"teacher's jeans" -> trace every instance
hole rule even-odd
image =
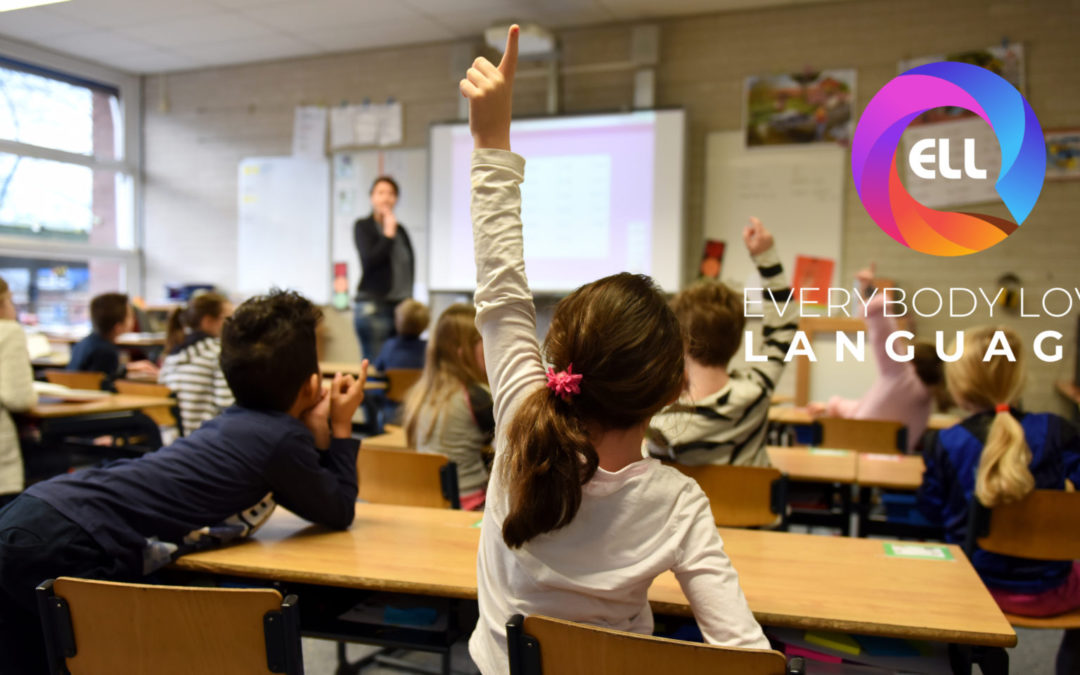
[[[362,358],[366,358],[373,362],[378,355],[385,341],[396,334],[394,323],[394,311],[396,303],[382,300],[357,300],[354,307],[354,320],[355,330],[361,346]]]

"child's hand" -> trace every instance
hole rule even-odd
[[[322,450],[329,448],[330,438],[330,432],[328,421],[330,405],[330,392],[325,389],[320,389],[320,398],[318,402],[302,414],[301,420],[314,436],[316,447]]]
[[[159,368],[152,362],[148,360],[139,360],[127,364],[126,369],[131,372],[149,375],[156,377],[159,373]]]
[[[330,389],[330,422],[333,438],[350,438],[352,430],[352,419],[358,407],[362,403],[364,396],[364,385],[367,378],[368,362],[365,358],[361,364],[360,376],[356,379],[349,375],[336,374]]]
[[[760,255],[773,247],[774,243],[773,237],[757,217],[750,217],[750,224],[743,228],[743,235],[744,242],[749,252],[753,256]]]
[[[858,271],[855,276],[860,288],[866,288],[871,287],[875,278],[876,266],[874,262],[870,262],[869,266]]]
[[[485,148],[510,149],[510,127],[512,103],[512,87],[517,64],[519,28],[515,23],[509,30],[504,54],[497,69],[484,57],[477,58],[467,72],[467,77],[459,82],[459,90],[469,101],[470,129],[474,139],[474,148]]]
[[[824,416],[826,411],[826,404],[821,402],[811,402],[806,407],[806,411],[814,418],[818,418]]]

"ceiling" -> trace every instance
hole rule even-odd
[[[146,74],[363,49],[475,37],[499,20],[534,21],[553,28],[678,15],[730,11],[755,7],[803,4],[821,0],[246,0],[73,0],[63,3],[0,13],[0,35],[130,72]]]

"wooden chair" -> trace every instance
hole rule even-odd
[[[797,675],[805,672],[802,657],[793,658],[789,663],[779,651],[725,647],[655,637],[597,627],[548,617],[514,615],[506,625],[510,675],[540,675],[544,673],[563,675],[653,675],[657,673],[738,673],[742,675]]]
[[[410,450],[398,450],[362,447],[357,462],[359,489],[358,499],[374,503],[460,509],[456,467],[445,455],[421,453]]]
[[[45,370],[44,374],[48,382],[68,387],[72,389],[89,390],[101,390],[105,375],[100,372],[72,371],[53,369]]]
[[[905,451],[907,447],[907,429],[902,423],[890,420],[861,420],[825,417],[817,420],[816,425],[819,430],[817,444],[823,447],[850,450],[858,452],[879,453],[896,453]]]
[[[166,385],[128,380],[116,380],[114,385],[118,393],[163,398],[171,398],[175,400],[175,395]],[[176,426],[181,437],[183,435],[178,403],[174,402],[172,406],[160,406],[141,409],[144,413],[160,426]]]
[[[303,673],[297,597],[292,595],[284,598],[274,589],[191,588],[108,582],[63,577],[44,582],[36,591],[51,673],[82,675],[144,674],[163,675],[198,673],[226,675],[284,673],[299,675]]]
[[[387,369],[384,374],[387,380],[387,388],[384,395],[388,401],[399,404],[403,402],[408,391],[420,378],[422,374],[422,369]]]
[[[1035,490],[1025,498],[1017,502],[988,509],[974,500],[970,512],[964,549],[970,559],[976,548],[994,553],[1035,560],[1070,561],[1080,559],[1080,539],[1077,535],[1077,525],[1080,521],[1080,493],[1057,490]],[[1004,614],[1012,625],[1027,628],[1060,629],[1080,629],[1080,607],[1064,614],[1043,618]]]
[[[787,496],[788,479],[780,470],[770,467],[719,465],[688,466],[669,462],[664,462],[696,480],[708,497],[716,525],[723,527],[766,527],[777,526],[786,530]]]

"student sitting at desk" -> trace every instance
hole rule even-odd
[[[113,389],[113,381],[123,377],[128,370],[148,373],[157,376],[157,367],[148,361],[136,361],[123,366],[116,342],[120,335],[131,331],[134,325],[134,314],[126,295],[119,293],[105,293],[92,298],[90,305],[92,333],[72,346],[70,360],[66,369],[70,371],[84,371],[105,373],[102,389]]]
[[[756,218],[751,218],[751,224],[744,229],[744,240],[765,288],[762,303],[764,339],[759,352],[766,360],[747,364],[747,368],[728,372],[728,365],[742,342],[745,323],[742,294],[723,284],[709,281],[697,283],[679,293],[672,302],[672,307],[682,326],[684,334],[686,388],[678,402],[665,408],[653,418],[646,436],[647,450],[651,455],[689,465],[722,464],[769,466],[765,445],[771,397],[785,365],[784,358],[797,328],[798,303],[791,294],[772,236]]]
[[[420,451],[445,454],[457,465],[461,507],[466,510],[477,510],[484,505],[488,474],[484,459],[484,452],[491,442],[494,430],[491,396],[484,367],[483,345],[475,323],[476,311],[471,305],[455,304],[443,311],[436,324],[421,378],[410,391],[405,403],[405,429],[410,446]]]
[[[0,277],[0,507],[9,502],[24,488],[24,470],[19,439],[10,412],[22,412],[33,406],[37,399],[33,386],[33,372],[28,355],[26,334],[17,321],[16,310],[9,287],[5,280]]]
[[[384,342],[379,354],[372,364],[377,371],[384,372],[391,369],[420,369],[424,367],[427,344],[420,336],[428,327],[430,320],[430,313],[427,306],[420,302],[412,299],[407,299],[398,304],[394,312],[394,322],[396,335]]]
[[[715,526],[707,498],[693,479],[640,454],[644,432],[650,417],[678,395],[684,381],[680,324],[651,278],[624,272],[583,286],[558,303],[544,343],[547,373],[536,336],[535,308],[524,270],[520,184],[524,180],[525,160],[510,151],[511,89],[517,57],[518,26],[511,26],[503,62],[497,68],[480,57],[459,85],[470,104],[470,126],[474,140],[471,181],[477,281],[475,304],[494,401],[496,452],[478,551],[478,596],[480,617],[469,643],[470,653],[484,675],[508,672],[505,623],[514,614],[540,614],[650,635],[654,624],[646,592],[658,574],[672,569],[688,599],[706,640],[712,643],[765,649],[770,646],[750,611]]]
[[[246,301],[225,324],[222,337],[222,368],[238,403],[175,444],[136,459],[116,461],[102,468],[88,469],[35,484],[0,512],[0,653],[14,672],[44,672],[44,649],[33,588],[45,579],[64,575],[91,578],[130,580],[152,572],[184,553],[248,534],[268,517],[275,501],[302,517],[333,528],[346,529],[353,521],[357,491],[356,457],[359,443],[351,438],[352,417],[363,397],[363,380],[337,374],[329,391],[323,390],[316,353],[316,327],[322,313],[306,299],[293,293],[276,292]]]
[[[865,420],[893,420],[903,423],[907,430],[907,452],[913,452],[921,441],[929,420],[935,400],[939,398],[943,377],[942,362],[933,343],[919,342],[913,345],[913,360],[905,362],[896,361],[886,354],[886,339],[896,328],[896,320],[884,315],[884,295],[878,291],[866,304],[861,303],[867,328],[867,337],[877,366],[877,376],[867,392],[860,399],[847,399],[834,395],[825,403],[811,403],[809,407],[810,414]],[[856,274],[857,283],[868,292],[873,289],[874,269],[872,265]]]
[[[185,435],[192,433],[208,420],[213,418],[235,401],[220,365],[221,343],[220,337],[225,320],[233,313],[233,307],[226,297],[218,293],[209,292],[197,295],[184,306],[174,309],[169,319],[165,349],[166,354],[158,380],[176,394],[181,420],[181,427]]]
[[[918,506],[927,518],[944,526],[946,542],[964,543],[971,500],[976,499],[988,507],[1020,500],[1034,489],[1064,489],[1066,479],[1080,483],[1080,439],[1069,422],[1050,413],[1024,413],[1015,406],[1025,383],[1021,340],[1009,329],[982,328],[966,330],[962,358],[945,366],[946,386],[956,402],[972,414],[954,427],[931,434],[924,451],[925,473],[918,494]],[[1003,611],[1028,616],[1052,616],[1080,607],[1080,562],[1040,562],[977,550],[970,561]],[[1058,673],[1076,673],[1080,667],[1080,630],[1066,631],[1058,657]],[[1016,360],[1012,363],[1000,353],[983,362],[995,331],[1001,329]]]

